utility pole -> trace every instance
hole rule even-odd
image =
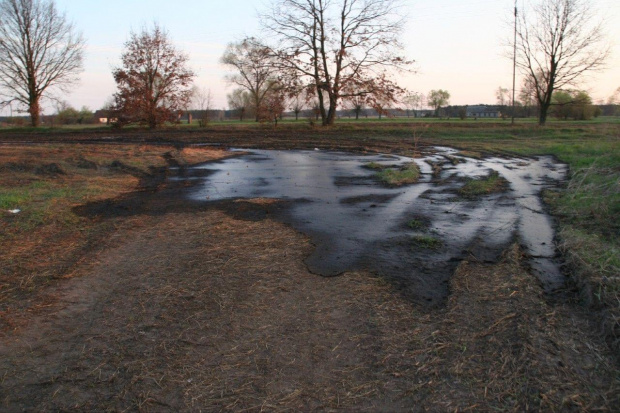
[[[512,102],[512,117],[511,124],[514,125],[515,121],[515,100],[516,78],[516,51],[517,29],[517,14],[518,16],[517,7],[517,0],[515,0],[514,13],[514,29],[513,52],[513,79]]]

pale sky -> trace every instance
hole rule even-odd
[[[270,0],[237,0],[230,2],[219,0],[187,0],[181,1],[155,0],[56,0],[57,5],[84,35],[87,43],[84,66],[80,84],[64,99],[77,108],[87,106],[93,110],[100,108],[116,89],[111,73],[112,68],[119,65],[124,43],[128,38],[131,31],[156,22],[167,29],[175,45],[190,56],[190,65],[197,74],[196,85],[211,89],[217,109],[226,107],[226,95],[231,89],[224,80],[225,68],[220,65],[219,60],[227,44],[249,35],[260,36],[259,11],[265,10]],[[504,41],[512,35],[511,23],[514,0],[404,0],[409,19],[402,39],[407,57],[417,61],[418,74],[398,75],[399,84],[413,91],[425,93],[433,89],[445,89],[451,93],[451,104],[496,103],[495,92],[499,86],[512,88],[512,62],[504,56]],[[620,84],[620,0],[592,0],[601,17],[605,18],[608,38],[612,45],[612,55],[606,71],[592,75],[583,88],[589,90],[593,98],[606,100]],[[519,9],[528,4],[519,0]]]

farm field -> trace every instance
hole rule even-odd
[[[136,129],[0,130],[0,354],[0,405],[5,410],[328,410],[559,411],[613,411],[620,402],[619,346],[620,328],[620,124],[616,122],[554,122],[542,129],[530,123],[445,121],[419,122],[344,122],[328,129],[288,121],[279,125],[215,124],[205,128],[183,126],[153,132]],[[447,286],[448,295],[438,305],[426,306],[400,292],[377,269],[360,267],[335,277],[321,277],[305,263],[317,246],[314,238],[277,218],[285,203],[269,197],[191,203],[181,196],[209,174],[191,166],[209,161],[217,169],[223,160],[240,158],[227,148],[293,150],[399,155],[416,159],[434,154],[436,146],[454,148],[457,156],[474,160],[548,155],[568,167],[566,180],[543,191],[540,197],[557,228],[555,240],[568,281],[564,289],[547,294],[532,270],[522,244],[515,238],[494,259],[480,259],[473,253],[456,262]],[[429,185],[440,185],[442,175],[422,171]],[[507,190],[500,181],[498,189],[482,189],[479,197]],[[409,227],[425,225],[411,220]]]

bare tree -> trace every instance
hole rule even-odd
[[[620,116],[620,86],[609,99],[609,104],[615,105],[615,108],[614,113],[616,116]]]
[[[195,86],[192,90],[192,101],[194,108],[199,110],[200,114],[199,125],[202,127],[206,127],[210,120],[210,111],[213,105],[213,101],[212,94],[210,89],[204,87],[200,88]]]
[[[450,97],[450,93],[445,90],[440,89],[438,90],[432,90],[428,93],[427,100],[429,106],[433,107],[436,116],[440,116],[440,108],[448,104]]]
[[[260,44],[256,38],[247,38],[242,41],[237,43],[232,43],[228,45],[221,59],[222,63],[230,68],[234,69],[236,72],[226,77],[229,83],[237,85],[248,92],[252,99],[254,105],[256,116],[256,121],[259,121],[259,114],[263,100],[270,90],[274,88],[277,82],[274,75],[274,69],[271,52],[268,48]]]
[[[504,88],[500,86],[496,91],[496,100],[498,105],[501,106],[506,106],[511,103],[510,100],[510,91],[508,88]]]
[[[289,94],[290,98],[289,103],[290,101],[290,108],[295,115],[296,122],[300,113],[307,107],[308,103],[308,96],[305,90],[296,90]]]
[[[548,110],[552,103],[552,94],[556,90],[577,85],[576,81],[586,73],[601,69],[609,53],[609,48],[602,43],[605,41],[601,24],[594,22],[591,3],[585,0],[540,0],[530,13],[522,13],[517,24],[517,65],[534,82],[539,111],[539,125],[545,125]]]
[[[321,116],[321,106],[319,102],[315,100],[312,106],[311,111],[309,115],[309,119],[318,121],[320,116]],[[310,123],[314,124],[313,122]]]
[[[354,95],[344,99],[345,106],[349,107],[354,114],[357,121],[361,113],[365,108],[367,103],[365,97],[358,95]]]
[[[311,86],[316,94],[323,125],[333,125],[340,100],[358,94],[377,100],[394,102],[398,92],[402,91],[389,76],[391,70],[407,68],[411,62],[399,54],[402,49],[398,39],[404,22],[396,0],[273,0],[271,11],[262,17],[265,27],[278,44],[273,50],[283,76],[289,77],[293,81]]]
[[[500,87],[496,91],[496,99],[498,106],[500,106],[501,115],[502,119],[505,119],[507,115],[506,112],[507,106],[511,104],[511,90],[507,88]]]
[[[35,127],[40,125],[41,103],[42,98],[50,96],[50,91],[56,88],[62,91],[67,91],[69,86],[75,83],[82,68],[84,40],[64,14],[59,13],[53,0],[1,0],[0,5],[0,85],[4,98],[2,104],[17,102],[28,110],[31,118],[31,125]]]
[[[619,88],[615,90],[613,94],[609,97],[608,102],[608,104],[613,105],[619,105],[620,103],[620,86]]]
[[[407,117],[409,117],[409,113],[411,110],[416,118],[417,116],[417,110],[423,105],[425,97],[422,93],[416,92],[409,92],[404,96],[403,100],[403,104],[405,105],[407,112]]]
[[[242,121],[245,115],[249,109],[251,105],[251,97],[249,93],[245,90],[241,88],[237,88],[231,93],[227,95],[228,105],[231,110],[239,112],[238,113],[240,121]]]
[[[392,100],[381,100],[375,99],[370,102],[370,106],[374,109],[378,116],[378,119],[381,120],[385,114],[388,118],[393,116],[390,111]]]
[[[188,57],[173,46],[166,31],[155,24],[151,30],[144,27],[140,33],[131,33],[130,40],[125,43],[125,51],[122,56],[122,67],[114,69],[113,74],[118,88],[115,98],[119,123],[135,123],[146,124],[151,128],[155,128],[169,121],[177,121],[179,114],[187,105],[192,96],[191,85],[195,74],[187,66]]]

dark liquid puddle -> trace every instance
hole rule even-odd
[[[556,186],[565,178],[566,168],[549,157],[526,159],[489,158],[478,160],[460,156],[451,148],[436,148],[435,154],[415,160],[423,173],[419,183],[399,188],[387,188],[375,179],[374,172],[363,166],[371,162],[386,165],[397,165],[414,161],[410,158],[381,155],[365,155],[318,151],[273,151],[261,150],[198,167],[210,171],[203,183],[191,188],[189,196],[192,200],[212,201],[259,198],[274,198],[288,201],[285,207],[275,209],[272,216],[310,236],[317,249],[305,261],[311,272],[325,276],[334,276],[351,270],[370,270],[384,277],[403,293],[417,302],[429,305],[440,305],[447,296],[449,280],[462,258],[473,256],[482,261],[496,261],[507,246],[517,238],[530,258],[529,263],[547,292],[561,289],[565,280],[559,268],[552,220],[544,210],[540,197],[542,189]],[[485,176],[495,170],[511,184],[506,192],[469,199],[457,196],[464,179]],[[433,179],[430,163],[443,165],[443,171]],[[452,164],[456,157],[460,163]]]

